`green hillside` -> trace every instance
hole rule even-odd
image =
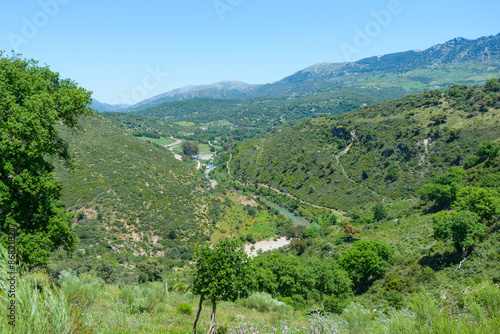
[[[283,129],[265,138],[238,143],[233,149],[229,166],[232,176],[243,182],[266,184],[297,196],[302,199],[316,204],[347,211],[354,206],[363,207],[365,203],[377,202],[389,198],[406,198],[415,196],[415,191],[434,176],[451,166],[463,165],[467,155],[477,149],[479,144],[487,140],[497,141],[500,136],[499,111],[499,94],[496,87],[478,87],[456,86],[444,92],[431,91],[367,107],[363,107],[356,111],[336,117],[322,117],[306,121],[289,129]]]
[[[400,88],[389,88],[379,89],[375,88],[367,89],[336,87],[330,90],[297,99],[287,97],[266,99],[267,98],[256,98],[241,100],[222,100],[206,98],[166,103],[133,112],[135,114],[163,119],[173,122],[185,121],[197,123],[215,123],[224,121],[240,127],[246,127],[267,128],[280,125],[286,122],[301,119],[320,116],[321,114],[334,115],[341,114],[355,109],[364,104],[371,104],[403,96],[407,94]]]
[[[237,237],[261,240],[283,233],[290,222],[261,202],[250,201],[244,196],[235,196],[232,192],[222,193],[217,189],[212,189],[202,170],[197,170],[186,163],[176,160],[170,151],[134,137],[99,115],[80,119],[82,131],[70,131],[61,127],[62,137],[68,142],[74,161],[74,169],[68,169],[59,164],[55,174],[62,184],[62,205],[75,214],[74,229],[81,242],[79,247],[81,251],[104,255],[116,263],[118,257],[128,256],[131,264],[139,261],[142,255],[150,255],[162,259],[189,260],[196,243],[231,235]]]
[[[74,171],[69,171],[59,167],[56,174],[63,186],[62,202],[69,210],[80,213],[80,220],[76,223],[76,230],[84,246],[105,241],[113,246],[150,254],[180,244],[182,240],[202,240],[209,236],[206,226],[208,221],[207,214],[202,208],[207,199],[205,193],[210,185],[200,172],[176,160],[170,152],[139,140],[129,135],[100,116],[81,119],[83,131],[71,132],[65,129],[61,129],[64,139],[68,142],[74,158]]]

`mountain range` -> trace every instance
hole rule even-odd
[[[118,111],[126,112],[148,108],[164,103],[197,98],[236,99],[244,99],[252,97],[271,97],[305,95],[315,92],[327,91],[346,86],[400,86],[409,92],[420,91],[435,87],[444,88],[457,84],[470,84],[483,83],[488,79],[499,75],[500,70],[497,66],[500,60],[500,34],[472,40],[460,37],[451,40],[442,44],[436,45],[422,51],[407,51],[366,58],[355,62],[337,63],[321,63],[310,66],[276,82],[262,85],[252,85],[237,81],[224,81],[208,85],[189,86],[173,90],[142,101],[132,106],[110,105],[94,100],[93,107],[100,111]]]

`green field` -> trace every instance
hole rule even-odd
[[[175,142],[174,140],[170,138],[166,138],[162,137],[158,139],[154,138],[146,137],[142,136],[140,137],[135,137],[142,140],[149,141],[158,145],[163,146],[171,144]]]

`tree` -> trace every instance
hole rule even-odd
[[[459,211],[451,215],[447,214],[444,218],[438,219],[433,223],[434,233],[434,238],[438,240],[452,241],[457,252],[467,250],[474,246],[478,241],[482,239],[488,228],[480,222],[480,217],[475,213],[468,211]]]
[[[388,168],[387,175],[387,179],[392,182],[396,181],[399,177],[399,173],[395,166],[393,165],[392,165]]]
[[[254,282],[253,278],[254,272],[246,254],[238,249],[236,242],[228,239],[222,239],[219,243],[212,247],[208,244],[200,246],[195,250],[195,277],[193,285],[193,293],[200,296],[199,309],[194,324],[193,333],[196,333],[197,324],[202,308],[203,301],[207,299],[212,302],[212,311],[209,334],[215,333],[216,327],[216,311],[217,301],[234,301],[239,298],[247,298],[253,286]]]
[[[387,269],[387,262],[391,257],[393,253],[393,249],[388,245],[379,241],[375,240],[373,241],[358,241],[355,245],[355,247],[345,252],[340,259],[339,263],[349,274],[351,278],[356,284],[361,285],[364,289],[370,278],[381,278]]]
[[[184,154],[188,156],[197,155],[199,151],[198,143],[196,142],[184,141],[181,146],[184,153]]]
[[[484,222],[490,222],[500,214],[500,195],[496,190],[488,188],[471,187],[465,187],[459,190],[454,207],[459,210],[465,210],[470,211],[478,215]]]
[[[495,92],[500,92],[500,81],[494,78],[493,78],[491,79],[490,79],[486,82],[485,87],[486,91]]]
[[[378,221],[379,220],[383,220],[387,218],[388,217],[388,213],[386,209],[382,203],[379,203],[372,208],[373,214],[374,212],[374,219]]]
[[[489,160],[490,164],[494,162],[495,158],[497,158],[500,152],[500,145],[498,145],[490,141],[486,141],[481,144],[477,152],[477,155],[480,160],[480,162]],[[496,159],[497,164],[498,163],[498,159]]]
[[[431,184],[424,185],[419,191],[422,200],[434,201],[435,205],[440,208],[444,208],[452,204],[456,199],[458,190],[459,190],[462,182],[466,175],[464,170],[459,167],[451,167],[447,173],[437,176],[433,179]]]
[[[0,233],[0,242],[6,245],[8,235],[15,230],[19,260],[30,267],[48,264],[50,254],[61,247],[70,252],[75,250],[77,239],[70,225],[73,215],[66,212],[58,201],[61,194],[61,185],[53,176],[54,166],[48,158],[53,157],[65,160],[69,166],[71,160],[67,144],[59,137],[57,124],[62,124],[71,128],[77,128],[79,117],[88,113],[91,102],[91,92],[79,87],[70,79],[61,79],[58,73],[50,71],[48,67],[39,67],[36,61],[20,59],[18,55],[9,57],[0,52]]]
[[[349,240],[353,240],[355,238],[359,237],[359,236],[361,233],[361,229],[358,228],[354,226],[348,221],[342,221],[341,224],[342,229],[344,233]]]
[[[300,238],[292,238],[290,242],[290,248],[296,251],[298,255],[300,255],[304,253],[307,248],[308,244],[307,243],[304,239]]]
[[[163,275],[164,275],[164,266],[163,266],[154,258],[150,258],[140,263],[136,266],[141,272],[146,274],[147,276],[147,280],[150,281],[157,281],[161,280]]]

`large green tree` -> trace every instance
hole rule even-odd
[[[373,241],[358,241],[353,248],[346,251],[339,260],[339,264],[348,272],[351,278],[356,285],[358,289],[364,290],[370,279],[376,279],[382,277],[387,268],[387,263],[393,255],[394,250],[387,244],[374,239]]]
[[[222,239],[219,243],[213,246],[208,244],[200,246],[195,250],[196,270],[193,286],[193,293],[200,296],[199,308],[194,325],[193,332],[196,333],[197,324],[202,308],[202,304],[204,300],[210,300],[212,303],[212,312],[209,333],[215,333],[216,327],[216,309],[218,301],[235,301],[239,298],[247,298],[254,283],[253,277],[254,272],[247,256],[243,251],[239,250],[236,242],[229,239]]]
[[[51,253],[61,247],[69,251],[74,250],[77,241],[70,224],[73,215],[67,213],[58,201],[61,191],[60,183],[53,176],[54,167],[50,161],[54,157],[71,162],[67,146],[58,135],[57,125],[61,124],[73,128],[77,127],[78,117],[87,113],[91,100],[91,92],[79,87],[71,80],[61,78],[47,67],[38,66],[36,61],[21,59],[18,55],[6,56],[0,51],[0,243],[8,245],[8,237],[14,230],[17,235],[16,242],[19,259],[26,265],[33,266],[46,264]]]
[[[451,214],[438,214],[439,218],[435,220],[433,225],[434,229],[434,238],[439,240],[452,241],[457,252],[465,252],[474,246],[483,238],[489,228],[480,222],[480,216],[475,213],[465,210],[463,211],[454,212]]]

